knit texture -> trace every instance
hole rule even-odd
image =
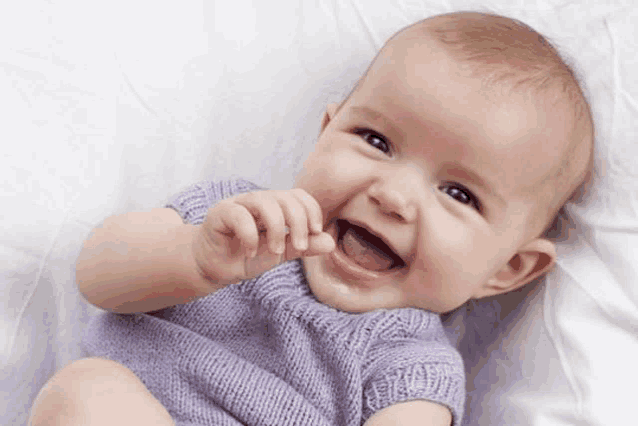
[[[464,370],[461,358],[446,338],[439,315],[413,308],[381,310],[357,314],[342,312],[318,302],[309,290],[301,260],[283,263],[256,278],[232,285],[202,299],[150,313],[128,315],[104,313],[92,318],[83,344],[88,355],[108,358],[119,362],[131,369],[167,409],[178,426],[195,425],[362,425],[374,412],[396,403],[417,399],[431,400],[447,406],[453,414],[453,426],[461,425],[465,394]],[[170,204],[186,222],[197,224],[202,222],[209,207],[222,198],[260,188],[245,181],[207,182],[193,186],[172,199]]]

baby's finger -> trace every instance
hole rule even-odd
[[[320,206],[316,199],[303,189],[297,188],[290,191],[305,207],[308,219],[308,225],[312,234],[320,234],[323,230],[323,214]]]
[[[288,245],[288,246],[284,260],[292,260],[301,257],[307,257],[320,255],[329,253],[335,249],[336,245],[332,237],[327,233],[323,232],[319,234],[314,234],[309,236],[309,248],[303,252],[294,249],[293,245]]]
[[[270,251],[275,254],[283,254],[285,250],[285,220],[283,211],[278,201],[272,195],[265,192],[256,192],[237,197],[235,202],[246,207],[257,220],[259,228],[265,228],[267,235],[268,246]]]
[[[308,249],[308,236],[309,232],[308,227],[308,220],[305,206],[295,197],[288,191],[278,194],[278,201],[284,213],[285,219],[290,231],[290,239],[295,250],[302,252]]]
[[[312,256],[316,255],[329,253],[333,251],[336,247],[336,243],[331,235],[325,232],[314,235],[309,236],[309,248],[304,254],[304,256]]]
[[[230,202],[221,202],[214,208],[220,214],[213,214],[209,215],[212,230],[225,234],[232,234],[239,242],[243,246],[249,257],[254,256],[258,248],[259,242],[259,234],[256,222],[253,216],[244,206]]]

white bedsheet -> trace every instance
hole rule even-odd
[[[632,385],[638,381],[638,294],[636,256],[638,252],[638,167],[636,163],[638,127],[637,37],[638,4],[620,0],[598,3],[585,1],[427,0],[372,2],[217,0],[62,1],[28,0],[0,8],[0,136],[0,207],[0,424],[24,425],[31,400],[52,373],[80,355],[78,342],[87,319],[95,309],[85,304],[74,288],[74,260],[89,230],[108,215],[158,206],[181,187],[207,177],[242,176],[269,188],[287,188],[313,146],[324,106],[345,96],[386,38],[401,27],[432,14],[465,9],[493,11],[524,20],[554,40],[570,58],[586,84],[597,122],[597,173],[593,195],[581,205],[570,207],[574,230],[560,247],[559,268],[529,294],[517,293],[500,298],[496,314],[486,304],[461,326],[461,316],[450,319],[450,333],[461,332],[458,343],[465,353],[469,377],[468,425],[603,425],[632,423]]]

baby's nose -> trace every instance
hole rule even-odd
[[[415,189],[407,187],[397,187],[389,183],[376,182],[368,188],[368,195],[370,200],[374,204],[385,214],[405,223],[411,223],[415,221],[417,213],[415,205],[410,194]]]

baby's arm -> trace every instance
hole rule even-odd
[[[201,297],[215,290],[215,285],[202,277],[196,266],[191,247],[198,230],[196,226],[183,224],[181,217],[172,209],[165,208],[142,212],[135,212],[109,217],[99,226],[95,228],[85,243],[76,264],[76,281],[80,291],[90,303],[105,309],[123,313],[152,311]]]
[[[95,230],[86,242],[76,264],[76,278],[80,291],[89,302],[106,309],[122,313],[147,312],[182,303],[207,295],[229,284],[254,277],[284,261],[304,256],[311,256],[331,251],[335,247],[332,238],[321,230],[322,222],[321,210],[315,199],[304,191],[298,189],[289,191],[261,191],[243,194],[222,201],[210,209],[202,226],[183,224],[179,215],[171,209],[156,209],[149,212],[136,212],[111,217]],[[286,227],[291,231],[287,236]]]
[[[373,415],[365,422],[364,426],[391,426],[395,425],[410,426],[449,426],[452,422],[452,417],[450,411],[443,405],[434,402],[423,400],[416,400],[392,405],[379,411]]]

